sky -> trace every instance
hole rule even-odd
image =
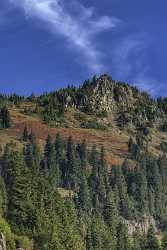
[[[162,96],[167,96],[167,76],[166,71],[167,47],[167,35],[166,31],[167,17],[166,12],[167,4],[166,0],[105,0],[101,1],[97,0],[0,0],[0,92],[7,93],[15,92],[19,94],[28,95],[32,93],[39,94],[43,92],[50,91],[72,84],[77,85],[96,74],[98,76],[105,73],[109,74],[113,79],[130,83],[140,88],[149,92],[153,97]]]

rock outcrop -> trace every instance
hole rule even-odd
[[[138,122],[144,124],[150,121],[154,122],[154,123],[158,120],[159,116],[159,110],[156,101],[151,98],[147,93],[139,91],[138,89],[126,83],[119,82],[113,81],[110,77],[106,75],[102,75],[86,88],[85,92],[84,89],[84,84],[82,87],[82,91],[86,94],[79,97],[77,108],[80,109],[91,110],[97,114],[103,112],[111,112],[115,114],[118,120],[122,114],[124,116],[120,119],[124,119],[125,123],[137,125]]]
[[[6,245],[6,241],[5,237],[3,233],[0,233],[0,250],[7,250]]]
[[[153,226],[155,230],[156,231],[157,231],[156,224],[156,223],[153,217],[151,216],[145,216],[138,221],[133,220],[133,221],[128,220],[124,220],[124,222],[127,226],[128,227],[128,231],[129,235],[133,235],[134,233],[139,232],[143,234],[147,234],[148,230],[149,230],[150,226]]]

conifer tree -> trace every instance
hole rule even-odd
[[[28,172],[26,168],[24,160],[22,155],[16,152],[12,152],[10,159],[9,166],[7,174],[8,178],[10,181],[8,184],[8,196],[9,200],[8,207],[8,217],[11,222],[13,225],[16,231],[19,230],[22,232],[25,232],[32,229],[34,221],[33,222],[33,217],[31,211],[31,203],[29,198],[30,190],[30,185]],[[31,215],[31,220],[30,217],[30,213]]]
[[[118,227],[117,234],[117,250],[129,250],[130,248],[130,241],[128,235],[127,226],[123,223],[121,221]]]
[[[81,168],[80,164],[79,155],[77,154],[76,149],[73,142],[71,137],[70,136],[67,142],[66,160],[65,178],[65,186],[69,188],[71,188],[76,191],[78,191],[80,180],[81,173],[80,170]]]
[[[146,249],[149,250],[160,250],[160,246],[158,241],[156,237],[155,236],[155,231],[153,227],[154,226],[151,226],[148,231],[147,238],[147,244]]]
[[[116,241],[117,227],[119,223],[119,217],[116,205],[114,200],[114,196],[112,192],[111,192],[107,194],[106,201],[104,209],[104,218],[105,222],[108,227],[108,231],[110,232],[110,238],[112,242],[112,248],[113,250],[116,249],[117,242]]]
[[[129,197],[127,190],[127,184],[125,180],[124,176],[122,172],[122,168],[118,166],[112,168],[111,180],[111,184],[114,189],[116,185],[116,190],[118,191],[117,195],[119,195],[119,200],[117,197],[117,200],[119,201],[119,205],[118,203],[120,214],[125,218],[130,218],[132,214],[133,206],[133,205]]]
[[[165,234],[162,240],[162,245],[161,243],[162,250],[167,250],[167,234]]]
[[[10,128],[11,124],[10,112],[9,111],[7,108],[8,107],[3,107],[2,109],[1,107],[0,114],[0,122],[1,120],[0,124],[1,122],[1,127],[4,128]]]
[[[29,138],[29,133],[26,125],[24,128],[24,129],[22,137],[22,139],[24,142],[28,142],[27,141]]]
[[[81,182],[79,186],[78,199],[79,207],[84,211],[88,213],[89,213],[91,209],[91,205],[90,192],[86,177],[83,175],[81,178]]]
[[[81,167],[82,169],[85,173],[86,175],[86,168],[88,155],[87,157],[87,147],[85,139],[81,144],[78,144],[77,150],[80,157],[81,163]]]
[[[52,140],[50,135],[47,136],[49,137],[47,137],[44,151],[44,155],[45,159],[44,158],[45,168],[48,169],[50,168],[50,165],[51,155],[53,151],[53,147]]]

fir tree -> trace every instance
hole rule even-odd
[[[123,223],[121,221],[118,227],[117,234],[117,250],[129,250],[130,248],[130,241],[128,235],[127,226]]]
[[[29,133],[26,125],[24,128],[24,129],[22,137],[22,139],[24,142],[28,142],[27,141],[29,138]]]
[[[147,236],[147,244],[146,249],[149,250],[160,250],[160,246],[158,241],[155,235],[155,231],[152,225],[149,229]]]
[[[161,244],[162,250],[167,250],[167,234],[165,234],[162,240],[162,246]]]
[[[1,120],[0,124],[1,122],[1,127],[4,128],[10,128],[11,124],[10,112],[9,111],[7,108],[8,107],[3,107],[2,109],[1,107],[0,114],[0,122]]]

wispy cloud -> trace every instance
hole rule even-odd
[[[112,63],[114,66],[115,77],[121,80],[125,80],[129,81],[133,83],[141,89],[147,91],[154,96],[158,96],[162,94],[162,89],[164,86],[164,84],[159,82],[154,76],[154,72],[150,72],[150,67],[148,58],[149,52],[149,48],[152,42],[150,37],[148,35],[141,33],[133,34],[125,36],[119,43],[117,40],[117,44],[113,50],[112,57]]]
[[[59,34],[65,38],[68,44],[84,56],[84,60],[89,69],[94,72],[98,73],[106,69],[103,63],[103,53],[97,47],[95,41],[96,35],[106,30],[112,29],[116,27],[118,21],[115,17],[103,16],[99,17],[95,17],[95,12],[94,8],[87,8],[80,3],[76,0],[12,0],[7,0],[11,3],[17,7],[22,9],[27,17],[32,18],[36,18],[41,21],[47,24],[48,29],[55,34]]]
[[[147,66],[142,64],[144,63],[145,64],[146,50],[148,46],[148,42],[144,34],[137,34],[133,35],[127,35],[126,37],[122,38],[121,37],[121,41],[117,41],[115,48],[113,48],[112,57],[114,67],[116,75],[116,77],[120,78],[124,77],[125,78],[131,78],[132,74],[133,74],[133,76],[136,71],[138,72],[142,70],[146,71]],[[144,70],[143,67],[143,65],[144,66]]]

